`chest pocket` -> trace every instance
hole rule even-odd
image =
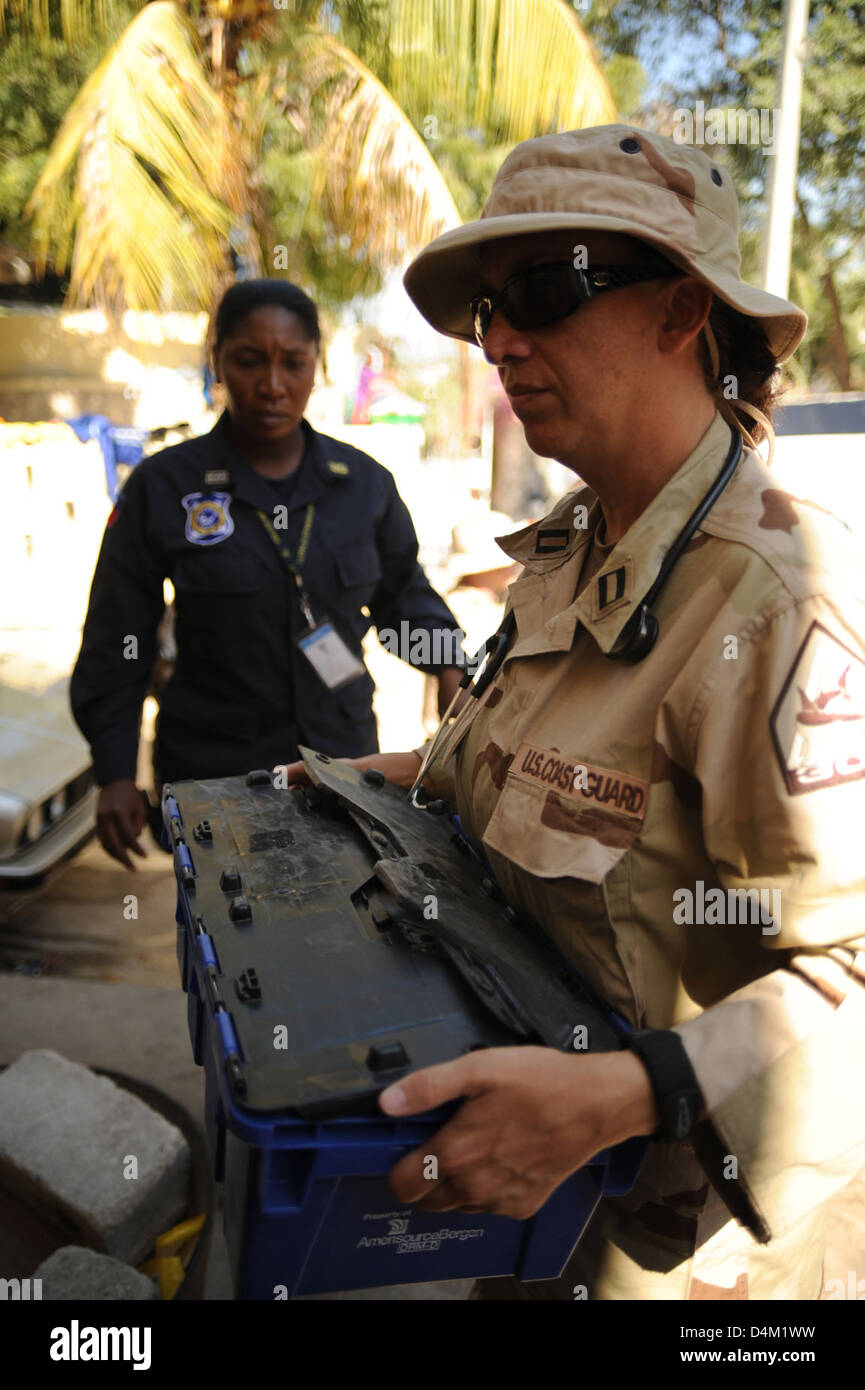
[[[249,653],[256,640],[256,631],[266,611],[261,599],[262,574],[257,556],[241,551],[229,551],[218,547],[179,554],[172,569],[171,578],[174,586],[177,620],[178,670],[185,669],[187,660],[210,665],[249,660]]]
[[[608,808],[591,797],[572,793],[563,785],[543,785],[510,770],[483,836],[483,844],[526,871],[541,878],[571,877],[600,885],[614,872],[639,836],[643,819]]]
[[[348,617],[356,617],[360,609],[372,600],[383,573],[380,557],[372,540],[337,549],[332,556],[336,573],[336,583],[333,598],[338,608]]]
[[[341,585],[348,590],[363,587],[373,590],[381,578],[383,572],[378,551],[373,543],[369,542],[338,553],[335,557],[335,563]]]
[[[178,594],[203,595],[251,595],[261,588],[261,574],[259,562],[254,555],[233,548],[229,550],[219,545],[212,547],[201,547],[181,553],[176,560],[170,577]]]
[[[638,842],[642,821],[565,791],[531,783],[509,771],[481,841],[508,896],[508,888],[544,928],[553,940],[602,995],[634,1022],[646,1016],[645,970],[640,936],[634,925],[630,849]]]

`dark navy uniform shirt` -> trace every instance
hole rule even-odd
[[[230,443],[227,412],[210,433],[148,457],[131,473],[106,528],[92,586],[81,649],[70,683],[72,714],[91,746],[98,784],[135,777],[140,716],[156,653],[156,631],[164,609],[163,580],[169,577],[175,590],[177,662],[161,700],[154,761],[161,781],[233,775],[295,758],[298,743],[338,756],[358,756],[377,751],[377,728],[371,705],[374,684],[367,671],[338,690],[329,690],[295,644],[306,628],[294,582],[256,512],[274,517],[274,507],[285,504],[280,535],[296,559],[311,502],[314,510],[301,572],[316,620],[329,619],[353,653],[362,660],[361,642],[370,625],[399,630],[404,619],[413,631],[458,630],[457,620],[429,584],[418,562],[415,529],[390,472],[361,451],[316,432],[304,420],[305,452],[293,477],[273,484],[242,459]]]

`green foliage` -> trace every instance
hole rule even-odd
[[[451,125],[447,125],[441,120],[437,138],[430,141],[430,147],[443,173],[464,221],[476,219],[480,215],[496,173],[511,147],[510,143],[496,144],[486,141],[481,134],[460,133]]]
[[[564,0],[521,0],[511,9],[506,0],[483,5],[451,0],[377,0],[364,4],[336,5],[341,14],[362,7],[369,25],[364,44],[355,47],[380,80],[394,92],[417,131],[423,136],[447,183],[464,221],[479,216],[497,171],[516,140],[577,124],[580,101],[594,101],[592,76],[580,66],[590,60],[601,68],[616,103],[635,101],[644,79],[639,63],[625,55],[604,64],[580,31],[586,29],[584,14]],[[502,31],[515,16],[535,33],[535,46],[514,45],[520,59],[516,68],[505,65],[498,79],[490,77],[505,47]],[[570,85],[546,65],[542,39],[558,52],[565,38],[574,45],[569,58]],[[558,109],[553,101],[545,115],[532,90],[555,94],[557,85],[563,96]],[[597,119],[613,119],[610,106]],[[461,42],[453,42],[454,30],[461,30]],[[590,123],[594,117],[586,111],[582,123]]]
[[[810,314],[809,332],[798,352],[794,372],[801,381],[813,380],[825,389],[839,389],[829,337],[837,331],[823,277],[830,269],[842,313],[852,388],[865,390],[865,314],[862,309],[865,188],[865,5],[838,0],[810,0],[798,168],[799,213],[794,226],[790,295]],[[662,129],[673,108],[693,108],[698,99],[711,106],[772,110],[777,106],[783,0],[657,0],[648,10],[642,0],[595,0],[586,22],[608,65],[623,51],[638,56],[648,69],[679,45],[699,46],[700,60],[691,77],[673,89],[668,85],[643,113],[645,123]],[[736,181],[742,212],[743,274],[756,282],[760,277],[770,165],[761,148],[730,144],[719,152]]]
[[[299,136],[274,115],[267,125],[259,170],[263,211],[268,219],[271,235],[263,249],[264,273],[278,277],[283,275],[305,288],[323,309],[334,311],[357,295],[373,295],[382,287],[381,271],[366,255],[363,247],[353,248],[348,233],[340,233],[326,214],[320,200],[314,197],[317,174],[313,157],[303,146]]]
[[[524,0],[558,46],[556,59],[568,76],[565,84],[514,41],[513,15],[523,16],[522,0],[336,0],[319,11],[319,22],[364,62],[394,98],[440,172],[462,219],[478,216],[498,167],[514,142],[514,123],[529,120],[529,134],[558,127],[545,111],[558,79],[574,113],[582,101],[607,100],[591,57],[591,49],[574,24],[574,11],[561,0]],[[282,66],[282,55],[287,56],[287,96],[280,79],[277,107],[266,116],[259,178],[261,203],[269,222],[272,241],[285,247],[291,272],[307,283],[315,283],[324,302],[335,304],[355,294],[370,293],[381,281],[384,264],[359,229],[324,197],[316,163],[300,157],[321,135],[325,87],[303,91],[295,78],[310,66],[297,39],[285,32],[276,47],[246,48],[244,72]],[[383,217],[396,216],[384,176],[370,194],[379,198]],[[303,112],[289,129],[281,112],[295,105]],[[461,25],[471,43],[466,47],[452,42]],[[479,53],[488,52],[488,72]],[[484,92],[479,115],[477,93]],[[539,94],[532,111],[532,92]]]
[[[573,40],[581,73],[593,54],[602,68],[621,119],[665,128],[675,107],[720,106],[774,108],[783,0],[617,0],[595,0],[585,9],[547,0],[287,0],[284,7],[258,6],[254,42],[247,36],[237,53],[236,120],[247,145],[249,221],[265,272],[290,275],[317,293],[326,309],[377,290],[399,238],[383,254],[376,221],[393,229],[407,217],[393,182],[415,132],[436,163],[463,219],[477,217],[521,121],[535,134],[576,120],[563,120],[541,44],[538,15],[547,16],[546,44],[572,33],[575,18],[590,41]],[[811,0],[799,167],[800,214],[795,228],[791,294],[811,314],[811,328],[793,369],[800,379],[836,386],[837,332],[826,277],[830,275],[841,307],[853,386],[865,387],[865,6],[840,0]],[[141,0],[46,0],[51,32],[34,41],[25,3],[0,0],[6,31],[0,53],[0,236],[23,250],[31,240],[22,216],[65,114],[82,84],[141,7]],[[339,108],[340,81],[321,59],[331,39],[364,63],[374,79],[355,74],[365,93],[350,109],[378,124],[374,182],[381,205],[355,219],[350,200],[370,200],[369,184],[336,201],[312,150]],[[743,274],[759,279],[769,163],[760,147],[730,146],[714,151],[731,170],[741,195]],[[695,60],[676,84],[648,97],[649,78],[670,55],[694,53]],[[176,0],[206,33],[215,7],[211,0]],[[268,92],[267,73],[280,53],[286,59],[278,91]],[[332,150],[331,172],[363,146],[348,142]],[[518,34],[513,53],[497,69],[504,36]],[[465,41],[425,40],[445,25]],[[386,141],[404,117],[407,128],[388,152]],[[412,167],[416,190],[427,176],[422,160]],[[401,104],[389,110],[374,78]],[[274,265],[275,249],[285,246],[286,268]],[[65,41],[63,24],[75,25],[76,43]],[[61,223],[72,210],[57,194]],[[533,42],[519,40],[519,25],[532,32]],[[108,30],[99,29],[99,13],[106,15]],[[320,46],[304,49],[304,36]]]
[[[39,236],[49,262],[64,267],[75,230],[72,294],[88,300],[197,302],[228,269],[223,223],[231,227],[230,243],[251,268],[295,275],[332,305],[379,288],[384,271],[462,216],[477,215],[499,163],[515,140],[565,126],[612,118],[614,107],[590,43],[567,0],[280,0],[177,0],[150,6],[139,0],[42,0],[28,12],[25,0],[0,0],[0,20],[10,26],[0,110],[6,160],[0,168],[0,217],[19,244]],[[199,125],[202,80],[209,81],[232,124],[228,136],[216,130],[216,113]],[[196,26],[201,43],[181,48],[178,10]],[[184,260],[183,243],[197,249],[200,275]],[[154,163],[140,140],[144,132],[160,154]],[[171,131],[182,127],[185,154],[172,144]],[[37,220],[26,232],[20,221],[25,207]],[[425,128],[431,114],[439,125],[434,135]],[[172,89],[162,79],[176,67]]]
[[[640,107],[646,83],[646,73],[642,63],[635,56],[621,53],[611,55],[602,65],[613,94],[618,112],[623,122],[632,119]]]
[[[382,76],[377,67],[377,58],[382,54],[386,41],[389,18],[389,0],[335,0],[333,7],[335,21],[338,26],[341,38],[364,63]]]
[[[639,24],[625,24],[618,14],[623,8],[619,0],[593,0],[588,9],[579,12],[580,22],[589,35],[612,91],[620,119],[624,121],[635,120],[640,109],[647,80],[646,68],[637,53],[638,40],[648,27],[644,10]]]
[[[48,150],[72,101],[85,80],[103,56],[112,32],[119,34],[140,7],[132,0],[128,4],[121,1],[112,7],[112,28],[107,38],[95,33],[72,48],[61,36],[57,16],[44,46],[35,44],[16,13],[7,16],[5,36],[0,44],[0,236],[22,249],[28,244],[28,230],[22,222],[22,212],[46,163]]]

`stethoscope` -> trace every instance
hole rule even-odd
[[[616,641],[606,654],[611,660],[626,660],[634,664],[645,659],[654,647],[659,634],[659,620],[651,610],[682,553],[736,471],[742,455],[743,444],[740,432],[731,427],[731,444],[721,471],[668,550],[653,583],[623,628]],[[474,658],[470,661],[451,702],[429,747],[409,796],[412,806],[421,807],[426,804],[418,800],[418,793],[444,733],[449,732],[447,722],[454,704],[465,689],[478,700],[486,690],[502,665],[516,625],[515,613],[511,609],[505,616],[498,630],[484,642]]]

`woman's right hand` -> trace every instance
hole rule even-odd
[[[407,790],[413,786],[421,765],[421,759],[416,752],[397,752],[395,753],[380,753],[353,759],[335,759],[362,770],[373,768],[380,770],[388,781]],[[302,760],[273,768],[274,773],[284,773],[285,786],[312,786],[311,780]]]
[[[146,822],[146,810],[142,793],[131,779],[119,779],[106,784],[101,788],[97,808],[97,834],[101,844],[107,853],[133,872],[136,867],[128,855],[129,848],[141,857],[148,857],[138,838]]]

